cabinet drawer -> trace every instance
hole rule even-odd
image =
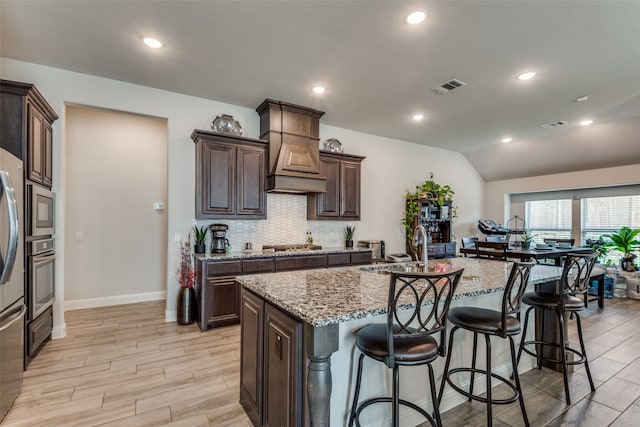
[[[353,265],[366,264],[371,264],[372,262],[372,252],[368,251],[370,252],[361,252],[351,253],[351,264]]]
[[[53,320],[52,309],[51,307],[27,325],[27,355],[30,357],[35,354],[43,343],[51,334],[53,326]]]
[[[275,271],[275,262],[273,258],[267,258],[265,259],[249,259],[243,260],[242,266],[242,270],[243,274],[253,274],[273,272]]]
[[[207,277],[220,276],[233,276],[242,274],[242,260],[236,261],[211,261],[207,263],[206,273]]]
[[[348,253],[342,253],[340,254],[328,254],[327,257],[327,265],[328,267],[337,266],[345,266],[350,264],[351,262],[350,254]]]
[[[303,269],[323,268],[327,266],[327,255],[313,255],[311,256],[290,257],[282,258],[276,258],[276,271],[283,271]]]

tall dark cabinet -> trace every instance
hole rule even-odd
[[[427,248],[427,253],[430,258],[435,258],[456,257],[456,244],[452,239],[452,221],[453,217],[452,202],[446,201],[441,205],[436,200],[428,199],[416,199],[419,207],[418,215],[414,222],[413,228],[418,224],[423,225],[427,232],[429,242]],[[409,242],[407,242],[407,252],[412,253]],[[421,253],[421,248],[417,253]]]
[[[33,84],[0,80],[0,137],[5,148],[17,157],[23,159],[25,167],[24,176],[25,189],[30,185],[35,184],[51,189],[53,182],[53,149],[52,126],[58,116],[42,95]],[[31,272],[34,258],[30,253],[31,249],[37,238],[31,236],[27,226],[29,213],[32,212],[32,203],[27,190],[24,200],[25,223],[23,237],[25,241],[25,303],[28,307],[25,329],[25,367],[51,337],[53,328],[53,310],[51,306],[39,314],[32,316],[31,298],[35,286]]]

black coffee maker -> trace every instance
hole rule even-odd
[[[213,224],[209,226],[212,235],[211,250],[212,253],[225,253],[227,246],[229,243],[228,239],[226,239],[226,231],[228,230],[228,226],[224,224]]]

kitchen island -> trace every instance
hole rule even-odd
[[[243,288],[240,401],[255,425],[333,426],[346,424],[354,383],[355,331],[366,324],[386,322],[389,274],[379,274],[390,265],[371,266],[268,274],[237,277]],[[450,259],[451,268],[464,268],[464,272],[451,306],[478,306],[499,308],[503,289],[511,267],[511,263],[465,258]],[[426,368],[417,366],[400,370],[402,387],[400,393],[424,408],[430,408]],[[361,400],[376,395],[390,395],[390,376],[383,364],[368,364],[365,368],[367,373],[364,381]],[[389,408],[384,405],[375,405],[362,414],[362,425],[388,425]],[[530,279],[530,285],[555,282],[560,276],[560,268],[548,266],[534,266]],[[508,375],[510,368],[507,346],[497,342],[493,345],[495,373]],[[459,341],[454,349],[452,364],[469,363],[472,338],[470,334]],[[447,389],[440,408],[444,411],[462,402],[464,397]],[[415,425],[424,421],[410,411],[400,414],[407,425]],[[532,358],[524,358],[519,366],[523,372],[533,366]],[[434,365],[439,382],[445,362],[439,359]],[[483,390],[483,384],[479,381],[475,385],[477,391]],[[443,261],[433,260],[430,265]]]

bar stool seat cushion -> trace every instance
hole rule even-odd
[[[520,321],[514,316],[507,316],[506,327],[505,329],[502,324],[502,313],[498,311],[483,308],[473,307],[460,307],[449,310],[448,320],[453,324],[467,330],[485,334],[496,334],[500,331],[506,330],[507,335],[518,334],[521,328]]]
[[[562,303],[562,298],[564,298],[564,303],[566,311],[578,311],[584,309],[585,307],[584,299],[567,294],[561,295],[557,295],[546,293],[540,293],[534,292],[532,293],[526,293],[523,298],[523,303],[532,306],[540,307],[553,310]]]
[[[395,360],[408,363],[415,362],[422,362],[434,360],[438,357],[438,343],[432,336],[424,334],[415,334],[400,338],[394,339],[394,352]],[[368,325],[358,331],[356,343],[359,349],[371,357],[379,360],[383,360],[388,356],[387,327],[386,323]],[[397,333],[398,327],[394,327]]]

